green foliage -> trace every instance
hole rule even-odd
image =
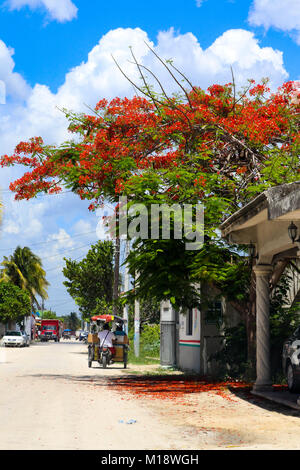
[[[58,319],[56,312],[54,312],[51,310],[43,310],[41,313],[41,319]]]
[[[129,331],[128,335],[130,343],[129,360],[130,363],[148,364],[157,363],[159,362],[160,348],[160,324],[155,324],[153,325],[144,325],[142,331],[140,335],[140,343],[139,358],[135,357],[134,350],[134,330],[132,327]]]
[[[137,296],[142,299],[159,301],[173,297],[173,302],[174,306],[189,305],[199,305],[200,301],[200,297],[196,287],[191,282],[191,265],[194,259],[195,252],[191,251],[186,251],[184,240],[156,240],[149,239],[138,241],[134,244],[133,249],[130,253],[128,259],[130,267],[129,271],[133,276],[135,272],[139,272],[138,283],[133,291],[127,295],[127,299],[133,301],[134,297]]]
[[[65,328],[68,328],[74,331],[79,328],[80,328],[81,324],[81,322],[76,312],[71,312],[70,315],[69,315],[62,317],[62,319],[64,323]]]
[[[143,299],[154,299],[158,301],[170,299],[175,308],[183,307],[188,308],[203,305],[203,293],[200,294],[197,284],[202,283],[211,284],[221,291],[223,296],[229,301],[248,302],[250,278],[249,258],[242,252],[242,247],[228,247],[224,242],[215,240],[206,242],[200,250],[186,250],[185,240],[154,240],[150,239],[136,241],[134,248],[130,253],[128,258],[131,273],[139,272],[138,284],[134,291],[130,292],[126,297],[132,300],[136,295]]]
[[[215,354],[212,355],[210,359],[214,359],[218,362],[219,370],[219,375],[223,378],[236,378],[243,379],[246,373],[248,364],[247,363],[247,337],[245,325],[242,323],[234,327],[224,329],[224,345],[222,349]]]
[[[147,298],[139,300],[140,318],[140,323],[141,331],[148,324],[160,324],[160,302],[153,298]],[[127,303],[128,309],[129,327],[130,331],[134,326],[134,299],[130,298],[132,299]]]
[[[195,258],[191,267],[191,277],[196,281],[208,284],[213,284],[217,289],[221,291],[223,296],[229,301],[236,301],[245,302],[248,300],[250,279],[249,257],[244,254],[243,247],[235,246],[228,247],[223,241],[213,240],[204,244],[202,249],[195,253]]]
[[[0,284],[0,322],[5,323],[11,320],[19,323],[23,320],[25,316],[31,315],[31,305],[30,298],[29,294],[13,284],[14,283],[1,281]]]
[[[113,307],[111,303],[107,303],[105,300],[97,298],[95,301],[95,307],[91,313],[93,315],[98,315],[107,314],[112,315],[113,313]]]
[[[141,299],[140,304],[140,318],[141,326],[144,330],[150,324],[157,324],[157,326],[160,322],[160,302],[155,299],[156,298],[151,299],[147,298],[149,299]]]
[[[144,325],[143,330],[141,334],[141,343],[143,348],[145,352],[151,356],[158,357],[159,357],[160,349],[160,327],[159,323],[154,325]]]
[[[85,258],[79,262],[64,258],[66,265],[63,269],[63,274],[67,279],[64,283],[68,292],[76,302],[83,317],[88,319],[95,313],[103,313],[103,309],[107,308],[112,304],[113,282],[113,255],[114,251],[112,242],[108,241],[99,241],[94,245],[92,245]]]

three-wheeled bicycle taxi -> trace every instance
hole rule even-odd
[[[113,363],[123,363],[125,368],[127,367],[129,343],[128,338],[124,330],[125,320],[121,317],[114,315],[96,315],[91,318],[92,323],[91,327],[91,331],[88,336],[88,367],[92,367],[92,362],[96,361],[104,368]],[[105,344],[106,332],[110,330],[114,334],[115,338],[113,341],[112,347],[110,347]],[[105,332],[102,335],[103,340],[100,342],[98,333],[101,331]],[[109,324],[109,330],[107,327]]]

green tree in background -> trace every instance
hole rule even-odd
[[[60,320],[64,323],[64,327],[67,328],[71,329],[72,331],[78,329],[81,325],[81,321],[76,312],[72,312],[68,315],[64,316],[58,316],[57,313],[51,310],[45,310],[41,312],[41,319],[56,319]]]
[[[62,317],[62,319],[64,323],[64,327],[72,330],[73,331],[74,331],[79,328],[80,328],[81,324],[80,318],[78,316],[76,312],[71,312],[69,315]]]
[[[12,283],[8,282],[0,281],[0,323],[6,323],[10,321],[14,321],[19,323],[23,321],[24,317],[31,314],[31,303],[29,294]]]
[[[43,310],[41,313],[41,319],[59,319],[59,318],[56,313],[51,310]]]
[[[113,293],[113,262],[114,250],[112,241],[99,241],[94,245],[92,245],[85,258],[78,262],[71,259],[64,258],[66,265],[63,269],[63,273],[67,280],[64,283],[70,296],[74,299],[79,307],[80,312],[84,318],[90,318],[91,314],[102,313],[103,308],[108,308],[112,305]]]
[[[43,268],[41,259],[36,255],[27,247],[22,248],[18,246],[12,255],[8,257],[5,256],[2,264],[3,268],[1,277],[3,281],[8,281],[12,283],[28,293],[30,297],[32,307],[41,308],[37,299],[37,295],[44,299],[48,297],[47,292],[47,288],[49,284],[46,278],[46,274]]]

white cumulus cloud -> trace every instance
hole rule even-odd
[[[33,10],[34,9],[39,9],[41,8],[46,10],[50,19],[56,20],[59,22],[65,22],[74,19],[77,15],[78,10],[74,3],[70,0],[7,0],[6,3],[10,10],[19,10],[24,7],[28,7]]]
[[[136,67],[132,62],[129,46],[132,46],[136,59],[154,72],[161,80],[168,92],[176,91],[176,86],[167,72],[145,44],[150,45],[163,59],[173,59],[175,65],[189,77],[195,85],[205,88],[214,83],[225,83],[231,80],[230,68],[232,65],[237,83],[242,86],[246,84],[249,77],[257,80],[269,76],[272,89],[278,86],[289,77],[284,67],[282,52],[269,47],[261,47],[258,40],[253,33],[242,29],[228,30],[214,41],[207,49],[203,49],[193,33],[179,34],[172,29],[158,34],[156,43],[151,42],[146,32],[140,29],[119,28],[106,33],[89,53],[85,62],[70,70],[65,76],[65,80],[56,93],[51,92],[50,88],[42,83],[30,88],[21,76],[13,72],[14,64],[11,51],[5,44],[0,42],[0,77],[7,85],[11,98],[9,104],[0,106],[0,154],[10,152],[17,142],[40,134],[47,143],[58,143],[68,138],[66,120],[60,109],[65,108],[89,113],[88,106],[93,107],[101,97],[110,99],[116,96],[131,96],[136,92],[131,83],[120,73],[112,58],[112,54],[124,71],[137,84],[139,80],[139,74]]]
[[[251,25],[258,26],[262,26],[266,29],[273,27],[280,30],[290,32],[298,44],[300,45],[300,0],[254,0],[249,13],[249,21]]]

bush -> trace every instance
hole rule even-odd
[[[27,292],[22,290],[17,286],[10,282],[0,281],[0,323],[6,323],[11,320],[18,323],[23,321],[24,317],[31,315],[31,306],[30,297]]]
[[[220,377],[225,379],[229,378],[244,379],[250,375],[249,366],[247,359],[247,339],[246,328],[244,324],[241,323],[233,328],[225,328],[224,335],[224,347],[210,358],[216,360],[218,363]]]
[[[141,344],[145,352],[146,352],[151,356],[158,357],[160,353],[160,326],[159,324],[156,324],[152,325],[144,325],[143,330],[141,334]]]

